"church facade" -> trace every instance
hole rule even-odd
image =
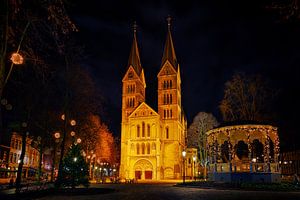
[[[160,69],[157,74],[158,88],[158,107],[156,110],[150,107],[146,102],[146,81],[143,68],[141,63],[136,33],[136,26],[134,29],[133,41],[130,53],[126,72],[122,80],[122,111],[121,134],[121,152],[120,177],[124,179],[149,180],[159,180],[176,179],[181,178],[183,166],[182,153],[185,147],[185,143],[187,124],[181,102],[181,88],[180,67],[177,61],[171,33],[170,19],[168,19],[168,30]]]

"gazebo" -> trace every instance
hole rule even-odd
[[[207,132],[207,145],[206,147],[208,152],[209,166],[209,177],[211,181],[226,182],[280,182],[279,155],[279,139],[276,127],[268,125],[247,124],[245,125],[240,125],[226,126],[213,129]]]

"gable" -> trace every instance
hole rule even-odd
[[[139,79],[140,79],[136,72],[132,66],[131,64],[127,71],[122,80],[122,82],[130,80]]]
[[[152,116],[159,116],[157,112],[155,111],[148,105],[144,102],[140,104],[129,116],[129,118],[141,117]]]
[[[174,68],[173,66],[172,68],[172,66],[168,60],[167,60],[163,66],[158,74],[158,76],[172,75],[176,74],[176,72]]]

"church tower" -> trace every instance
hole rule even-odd
[[[143,68],[142,69],[140,58],[136,34],[137,24],[136,26],[136,22],[133,26],[133,40],[131,49],[128,61],[127,70],[122,80],[122,111],[121,134],[121,158],[120,175],[121,177],[125,176],[124,172],[126,167],[128,156],[129,158],[128,142],[131,138],[130,131],[129,116],[141,103],[145,102],[145,90],[146,86]]]
[[[135,108],[143,102],[145,102],[145,90],[146,86],[144,74],[144,71],[141,65],[139,51],[137,42],[136,31],[137,26],[134,23],[133,30],[133,41],[130,53],[127,67],[127,71],[124,76],[122,81],[123,85],[122,90],[122,123],[126,123],[128,121],[128,117],[132,112]]]
[[[167,19],[168,23],[168,27],[167,34],[162,60],[161,67],[159,72],[157,76],[158,78],[158,112],[161,117],[163,124],[163,130],[162,132],[164,141],[163,164],[166,168],[173,169],[173,171],[165,171],[164,178],[179,178],[182,170],[181,159],[181,153],[184,148],[186,129],[186,123],[181,104],[181,87],[180,68],[176,56],[173,42],[171,32],[171,19],[169,16]]]

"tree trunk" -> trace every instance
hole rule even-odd
[[[22,135],[22,149],[20,157],[20,161],[18,167],[16,182],[16,193],[19,193],[21,188],[22,171],[23,169],[24,159],[26,151],[26,140],[27,138],[25,130]]]
[[[205,163],[204,168],[203,177],[205,181],[207,177],[207,165]]]

